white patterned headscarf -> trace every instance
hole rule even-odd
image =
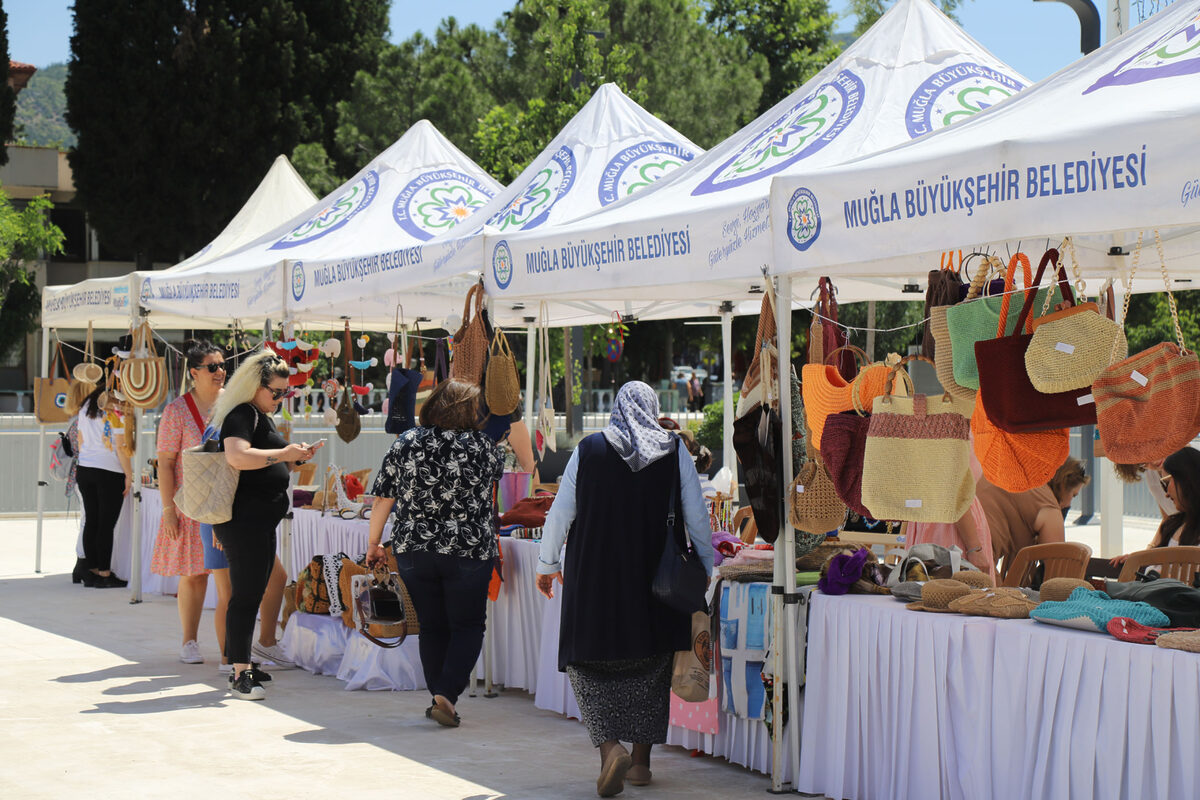
[[[617,394],[609,423],[602,432],[606,439],[633,471],[637,472],[673,451],[672,435],[658,424],[659,401],[653,389],[644,382],[633,381],[623,385]]]

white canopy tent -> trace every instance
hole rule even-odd
[[[497,299],[547,297],[554,299],[612,294],[635,299],[663,298],[720,300],[744,298],[750,285],[761,282],[760,270],[773,260],[768,207],[770,177],[848,161],[962,121],[1023,88],[1027,81],[989,53],[926,0],[901,0],[835,61],[761,117],[684,168],[636,196],[563,227],[515,232],[487,231],[485,277],[488,289]]]

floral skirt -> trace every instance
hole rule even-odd
[[[582,718],[594,747],[611,740],[641,744],[660,744],[666,741],[670,712],[670,690],[672,675],[673,653],[632,660],[583,662],[566,666],[566,671],[580,709]]]
[[[209,572],[204,566],[204,550],[200,535],[200,524],[179,514],[179,535],[173,539],[164,534],[161,522],[155,543],[151,564],[151,573],[165,577],[177,577],[205,574]]]

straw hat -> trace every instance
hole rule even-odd
[[[921,602],[906,604],[908,609],[916,611],[926,611],[942,613],[952,613],[948,606],[954,600],[969,593],[971,589],[968,585],[960,581],[949,579],[930,580],[923,585],[921,592]]]
[[[1074,590],[1078,588],[1086,588],[1090,590],[1094,588],[1088,581],[1078,579],[1061,577],[1045,580],[1040,587],[1039,594],[1041,602],[1059,602],[1066,601]]]
[[[962,614],[1009,619],[1019,619],[1028,618],[1029,612],[1038,605],[1017,589],[1001,587],[976,590],[956,599],[949,604],[949,610]]]
[[[1161,635],[1156,639],[1155,644],[1160,647],[1181,650],[1194,653],[1200,653],[1200,630],[1193,631],[1166,633]]]
[[[951,576],[952,579],[962,582],[975,589],[985,589],[994,587],[995,583],[992,577],[987,573],[975,570],[960,570]]]

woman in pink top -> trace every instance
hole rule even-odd
[[[910,523],[907,529],[907,546],[924,543],[938,544],[948,548],[956,546],[960,548],[969,562],[991,576],[994,581],[997,577],[993,556],[992,543],[989,526],[980,501],[977,495],[966,514],[955,523]],[[982,477],[982,469],[972,449],[970,467],[977,482]]]

